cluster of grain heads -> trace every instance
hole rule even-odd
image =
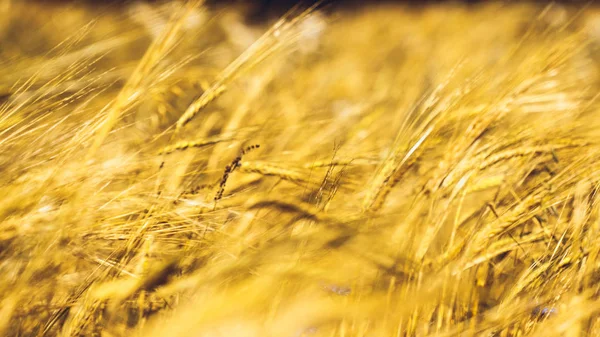
[[[599,183],[598,34],[586,25],[594,10],[555,5],[510,4],[446,5],[418,8],[389,5],[357,12],[340,10],[326,17],[314,8],[295,8],[276,21],[250,25],[243,21],[243,8],[203,6],[200,1],[131,4],[99,10],[81,5],[48,5],[0,0],[0,43],[0,142],[0,333],[9,336],[531,336],[588,336],[598,334]]]

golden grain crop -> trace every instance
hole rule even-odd
[[[418,6],[380,5],[348,10],[326,6],[297,7],[272,22],[247,23],[244,8],[207,6],[201,1],[126,4],[99,6],[0,0],[0,334],[8,336],[283,336],[600,336],[600,104],[600,14],[594,5],[505,3],[453,4]]]

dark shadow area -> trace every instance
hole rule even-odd
[[[276,18],[282,15],[292,8],[297,5],[305,8],[317,4],[320,9],[325,11],[340,10],[359,10],[366,7],[389,4],[399,4],[409,6],[420,7],[428,5],[448,3],[477,4],[488,2],[484,0],[465,0],[459,1],[455,0],[451,1],[437,0],[323,0],[306,0],[302,1],[296,0],[205,0],[205,4],[211,8],[216,9],[231,6],[239,6],[246,9],[249,23],[257,23]],[[37,0],[37,2],[50,4],[55,3],[83,3],[87,5],[105,7],[121,6],[138,1],[154,3],[168,2],[168,0],[156,1],[158,0]],[[558,0],[554,1],[542,0],[530,0],[531,3],[555,3],[581,5],[586,5],[592,3],[596,3],[596,1],[571,0]],[[509,3],[518,3],[523,1],[513,0],[506,0],[500,2]]]

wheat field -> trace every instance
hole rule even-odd
[[[600,13],[593,4],[457,3],[417,6],[390,4],[351,9],[298,5],[278,19],[249,24],[243,6],[208,6],[200,1],[151,3],[139,2],[109,6],[0,0],[0,336],[207,336],[256,337],[345,336],[600,336],[600,103]]]

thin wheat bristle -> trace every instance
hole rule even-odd
[[[223,175],[219,183],[219,189],[217,193],[214,198],[215,202],[219,201],[223,196],[225,190],[225,186],[228,180],[230,175],[237,169],[242,167],[242,160],[244,155],[251,151],[260,147],[260,145],[251,145],[246,147],[241,150],[239,155],[229,164],[225,168]]]
[[[189,148],[199,147],[203,147],[233,140],[235,138],[227,138],[217,137],[219,138],[197,140],[189,141],[180,141],[173,145],[168,146],[161,149],[156,153],[159,155],[164,154],[168,154],[172,153],[176,151],[180,151],[185,150]]]

